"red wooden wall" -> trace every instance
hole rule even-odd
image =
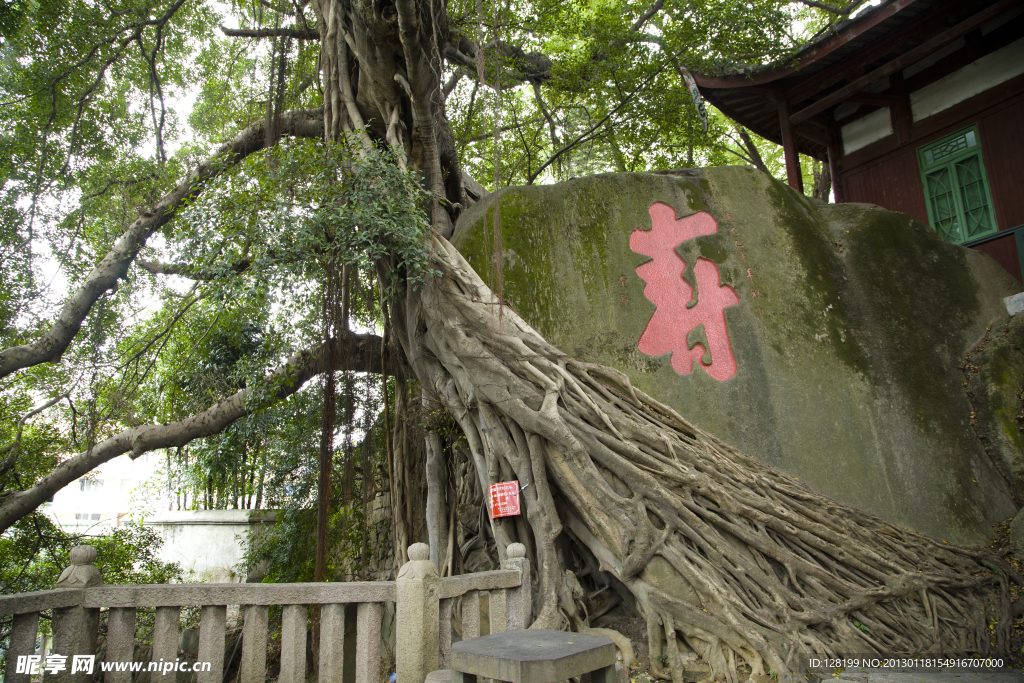
[[[991,90],[1002,90],[1004,100],[993,104],[993,92],[985,93],[914,125],[915,133],[907,144],[897,146],[893,135],[845,158],[841,180],[845,201],[870,203],[907,214],[927,223],[927,214],[916,151],[921,145],[977,122],[998,228],[1002,231],[1024,224],[1024,92],[1010,93],[1004,87]],[[1024,282],[1014,236],[1009,236],[974,248],[989,254],[1019,281]],[[1013,87],[1019,79],[1005,85]]]
[[[1024,100],[1018,100],[1005,107],[982,116],[979,122],[979,128],[990,186],[996,208],[998,225],[1001,230],[1024,224]]]
[[[884,158],[873,165],[863,167],[843,176],[846,201],[872,203],[888,209],[905,213],[926,223],[928,222],[927,213],[915,150],[904,148],[900,153]]]

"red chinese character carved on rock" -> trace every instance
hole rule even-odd
[[[718,225],[708,212],[699,212],[677,220],[672,207],[660,202],[649,207],[653,227],[649,232],[638,228],[630,235],[630,247],[634,252],[650,256],[653,260],[636,268],[636,272],[646,283],[644,294],[657,308],[639,341],[638,349],[646,355],[657,356],[672,352],[671,365],[679,375],[690,374],[694,360],[714,379],[724,381],[736,374],[737,364],[727,334],[724,309],[739,303],[739,298],[731,286],[720,284],[719,271],[715,262],[697,257],[693,270],[698,291],[696,302],[690,305],[694,297],[693,287],[682,277],[687,265],[675,251],[676,246],[697,236],[716,234]],[[704,328],[711,355],[711,363],[706,365],[701,360],[707,351],[701,342],[688,348],[687,335],[702,324]]]

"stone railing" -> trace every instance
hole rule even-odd
[[[155,608],[151,663],[145,663],[142,670],[160,671],[156,664],[179,660],[180,609],[185,606],[201,606],[197,661],[211,664],[197,673],[197,683],[223,683],[227,606],[240,605],[243,618],[239,683],[265,683],[269,605],[282,605],[280,683],[303,683],[306,679],[306,653],[310,606],[320,606],[319,683],[344,683],[345,605],[356,603],[355,683],[380,683],[381,620],[384,603],[395,602],[397,676],[402,683],[422,683],[429,672],[450,666],[452,600],[462,596],[462,637],[466,639],[480,635],[479,592],[489,591],[489,620],[491,633],[528,626],[531,610],[530,573],[522,544],[510,544],[502,569],[441,579],[429,558],[429,547],[416,543],[408,548],[409,561],[401,567],[396,581],[366,582],[270,584],[174,584],[106,586],[93,563],[97,552],[90,546],[78,546],[71,551],[72,566],[63,571],[55,590],[0,596],[0,616],[13,615],[4,683],[30,683],[30,675],[16,671],[18,655],[35,654],[40,612],[52,610],[53,653],[66,656],[65,671],[46,674],[47,683],[85,683],[93,677],[85,672],[72,673],[73,655],[96,655],[100,610],[107,610],[105,662],[132,662],[135,649],[136,613],[139,608]],[[104,672],[103,683],[131,683],[132,671]],[[150,677],[153,683],[176,678]]]

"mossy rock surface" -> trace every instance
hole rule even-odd
[[[806,198],[761,173],[745,167],[721,167],[676,174],[605,174],[548,186],[508,188],[474,205],[459,221],[454,244],[489,285],[546,338],[571,356],[620,368],[639,388],[670,404],[700,428],[811,485],[832,498],[872,512],[888,520],[953,542],[980,543],[991,536],[991,524],[1016,514],[1024,466],[1015,418],[1024,365],[1023,344],[1005,344],[986,356],[999,363],[971,395],[962,361],[993,324],[1008,322],[1002,299],[1021,287],[987,255],[945,243],[920,221],[866,204],[826,205]],[[699,258],[716,264],[721,286],[731,287],[740,301],[723,309],[729,343],[735,358],[735,373],[720,382],[695,362],[690,374],[679,374],[670,364],[671,354],[648,356],[637,347],[656,310],[636,269],[652,259],[629,248],[632,232],[652,230],[651,204],[670,205],[679,219],[705,210],[718,222],[715,232],[683,241],[674,251],[687,266],[682,276],[696,293],[689,306],[701,302],[701,288],[693,269]],[[703,325],[683,335],[688,347],[709,346]],[[987,413],[992,424],[979,431],[978,413]],[[709,351],[702,362],[716,364]]]

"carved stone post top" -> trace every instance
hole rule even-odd
[[[407,552],[410,560],[401,567],[396,579],[407,580],[439,579],[438,571],[434,563],[429,560],[430,554],[429,546],[423,542],[410,545]]]
[[[411,561],[420,561],[429,560],[429,554],[430,552],[429,545],[425,543],[415,543],[408,547],[408,555]]]
[[[70,558],[72,565],[84,566],[93,564],[96,558],[97,554],[95,547],[88,545],[80,545],[72,548],[70,552]]]
[[[529,567],[529,561],[526,557],[526,548],[524,544],[518,543],[512,543],[507,546],[506,559],[500,565],[502,569],[523,571]]]
[[[72,547],[70,554],[71,566],[63,570],[55,585],[56,588],[87,588],[104,584],[100,572],[93,564],[96,558],[96,549],[88,544]]]

